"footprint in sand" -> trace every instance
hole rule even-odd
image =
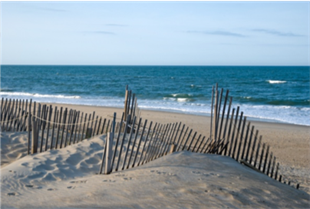
[[[198,175],[202,173],[199,171],[192,171],[193,174],[197,174]]]
[[[32,185],[24,185],[27,187],[32,188],[34,186]]]
[[[51,191],[58,190],[53,188],[48,188],[47,191]]]
[[[114,180],[103,180],[103,182],[117,182]]]
[[[16,171],[10,170],[9,171],[9,172],[16,173]]]
[[[20,194],[16,192],[10,192],[12,193],[7,193],[8,196],[16,196]]]
[[[82,180],[78,181],[72,181],[69,183],[86,183],[88,181],[86,180]]]
[[[125,180],[132,180],[132,178],[130,177],[126,178],[122,178]]]
[[[66,188],[70,189],[74,189],[76,187],[74,186],[69,186]]]
[[[150,172],[154,173],[155,172],[157,173],[155,174],[162,175],[167,175],[172,176],[176,176],[176,174],[172,173],[163,172],[156,170],[151,170]]]

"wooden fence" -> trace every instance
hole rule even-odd
[[[270,150],[270,146],[262,141],[262,137],[252,124],[252,127],[250,122],[247,123],[247,117],[243,115],[243,112],[240,113],[240,107],[234,108],[231,109],[232,103],[232,98],[230,97],[228,104],[228,98],[229,90],[227,90],[224,100],[224,104],[222,106],[223,90],[224,89],[218,90],[218,84],[212,88],[211,110],[210,137],[214,144],[218,145],[219,151],[215,153],[231,157],[237,161],[259,172],[263,173],[272,178],[279,181],[291,185],[290,181],[282,179],[282,175],[279,174],[279,162],[277,162],[276,157]],[[297,183],[295,188],[299,189],[299,184]]]
[[[60,109],[51,105],[42,105],[42,104],[30,101],[6,99],[2,98],[1,103],[1,112],[0,116],[1,124],[1,131],[28,131],[28,154],[33,154],[39,152],[47,151],[49,149],[58,149],[78,142],[96,135],[107,133],[110,125],[110,120],[104,119],[101,117],[95,115],[95,111],[91,114],[84,113],[76,110],[60,107]]]
[[[134,116],[132,125],[130,125],[131,115],[127,115],[127,120],[123,122],[124,114],[123,112],[122,118],[118,123],[116,120],[116,113],[114,113],[114,117],[112,124],[111,132],[108,132],[104,149],[102,161],[99,171],[99,174],[108,174],[112,172],[132,168],[141,165],[173,152],[185,150],[194,152],[205,153],[215,153],[215,150],[218,150],[215,144],[212,144],[212,141],[200,135],[197,137],[197,132],[193,133],[193,129],[191,129],[184,124],[180,123],[166,124],[153,123],[152,121],[148,124],[148,120],[139,119],[138,123],[136,123],[137,117]]]
[[[279,162],[270,150],[270,146],[262,142],[262,136],[258,135],[259,131],[255,129],[243,114],[239,106],[232,109],[232,98],[228,96],[228,89],[223,100],[223,88],[219,92],[217,83],[212,89],[210,135],[209,137],[203,136],[184,124],[180,123],[162,124],[150,122],[141,119],[136,96],[126,87],[124,110],[121,119],[117,122],[115,113],[112,121],[96,116],[94,112],[88,115],[76,110],[61,108],[38,104],[27,100],[1,99],[1,112],[0,116],[1,126],[1,131],[28,131],[28,154],[42,152],[51,149],[58,149],[78,142],[84,139],[101,134],[107,134],[99,173],[109,173],[142,165],[172,152],[185,150],[195,152],[217,154],[228,156],[243,164],[276,180],[290,185],[290,181],[283,178],[279,171]],[[295,187],[299,189],[299,183]]]
[[[140,109],[138,107],[137,99],[136,94],[132,92],[133,91],[128,89],[128,85],[126,85],[125,94],[124,111],[124,121],[126,121],[127,117],[127,115],[131,115],[131,121],[128,122],[132,125],[134,116],[136,116],[139,120],[140,116]]]

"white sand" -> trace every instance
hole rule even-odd
[[[103,151],[104,136],[99,136],[62,149],[49,151],[21,158],[20,152],[25,150],[27,135],[23,133],[1,133],[1,156],[6,164],[1,166],[1,208],[310,208],[310,195],[303,191],[281,183],[242,165],[227,157],[207,154],[198,154],[187,152],[178,152],[161,158],[139,167],[120,172],[116,172],[109,175],[97,175]],[[12,141],[19,142],[12,145]]]

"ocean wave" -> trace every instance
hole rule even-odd
[[[178,97],[174,98],[170,97],[163,97],[163,100],[173,101],[182,102],[189,102],[196,101],[194,99],[190,98],[186,98]]]
[[[32,97],[49,98],[55,98],[72,99],[79,99],[82,97],[78,96],[74,96],[58,95],[41,94],[35,93],[18,92],[0,92],[0,95],[3,96],[21,96]]]
[[[280,84],[285,83],[288,81],[274,80],[268,80],[265,82],[269,82],[271,84]]]

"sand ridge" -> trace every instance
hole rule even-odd
[[[98,136],[61,149],[49,151],[19,158],[7,165],[1,168],[1,192],[2,207],[31,208],[40,208],[44,207],[53,208],[94,208],[98,207],[117,208],[203,208],[207,207],[214,208],[222,207],[239,208],[306,208],[309,204],[309,194],[278,182],[268,177],[242,165],[230,158],[222,156],[207,154],[200,154],[184,151],[165,156],[142,166],[108,175],[96,175],[98,170],[103,151],[104,136]],[[11,137],[12,133],[1,133],[1,140]],[[20,132],[21,138],[26,135]]]

